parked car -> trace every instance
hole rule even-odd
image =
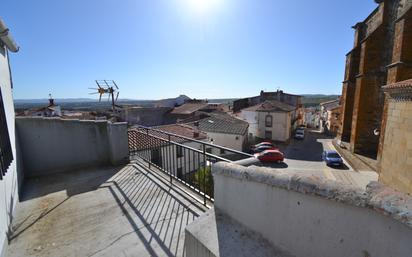
[[[324,151],[322,155],[322,160],[329,166],[342,166],[343,164],[343,160],[341,156],[335,151]]]
[[[260,153],[256,153],[255,156],[258,159],[262,162],[275,162],[279,163],[284,161],[284,154],[278,150],[266,150]]]
[[[260,146],[252,150],[253,153],[260,153],[267,150],[278,150],[278,148],[272,145],[262,145],[264,146]]]
[[[251,146],[251,150],[253,150],[261,146],[270,146],[274,147],[273,143],[265,141],[266,142],[262,142],[258,144],[254,145]]]
[[[295,133],[294,138],[299,140],[303,140],[305,136],[304,133],[304,131],[302,130],[296,130]]]

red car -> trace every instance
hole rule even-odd
[[[262,162],[275,162],[279,163],[284,161],[284,154],[278,150],[267,150],[260,153],[255,154],[255,157],[259,159]]]

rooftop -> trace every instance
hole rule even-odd
[[[255,105],[254,106],[243,109],[245,111],[253,111],[272,112],[290,112],[296,110],[296,107],[279,101],[273,100],[269,100],[271,101],[266,101],[263,103]]]
[[[186,103],[178,107],[174,108],[174,110],[170,113],[175,114],[191,114],[204,108],[208,106],[208,104],[203,102],[198,102],[200,103]]]
[[[340,105],[340,99],[335,99],[337,100],[333,100],[321,103],[319,104],[322,106],[327,110],[331,110],[339,107]]]
[[[182,124],[170,124],[172,125],[167,125],[155,127],[157,129],[166,132],[170,133],[189,138],[199,140],[208,138],[207,137],[206,133],[203,132],[198,129],[192,127],[188,125]]]
[[[207,132],[218,133],[230,134],[243,135],[247,132],[249,125],[247,122],[237,119],[233,117],[228,114],[219,112],[217,113],[209,113],[206,115],[210,116],[194,122],[188,123],[187,125],[198,128],[199,130]]]

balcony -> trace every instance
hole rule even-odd
[[[298,171],[285,171],[254,166],[244,167],[238,164],[249,155],[219,146],[154,129],[140,127],[128,130],[125,123],[116,124],[98,121],[64,121],[59,119],[24,118],[15,120],[20,144],[20,150],[25,178],[13,223],[8,234],[9,242],[7,257],[28,256],[200,256],[254,256],[301,257],[338,256],[409,257],[412,250],[412,198],[375,183],[363,189]]]
[[[210,166],[218,161],[229,162],[250,157],[250,155],[185,137],[149,128],[135,128],[128,131],[126,124],[101,121],[62,120],[55,118],[16,118],[16,126],[21,143],[20,155],[25,177],[24,185],[20,191],[20,199],[10,232],[7,256],[116,256],[120,253],[127,256],[184,256],[185,227],[213,206],[213,181],[210,171]]]
[[[85,169],[51,175],[39,178],[31,178],[26,181],[23,195],[14,220],[8,253],[7,257],[37,256],[182,256],[184,248],[184,235],[185,227],[205,211],[204,207],[194,200],[187,197],[184,191],[172,186],[160,175],[152,171],[140,161],[126,166]]]

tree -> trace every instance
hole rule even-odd
[[[199,187],[201,191],[206,191],[203,193],[205,193],[211,197],[213,197],[213,191],[214,187],[213,178],[211,171],[211,167],[209,166],[205,168],[200,168],[195,174],[195,179],[196,183]]]

